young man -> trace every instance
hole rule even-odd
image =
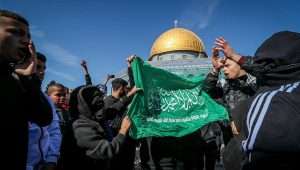
[[[110,121],[109,126],[111,127],[113,136],[117,135],[117,133],[120,129],[121,121],[123,117],[124,117],[126,113],[127,107],[130,103],[134,95],[139,89],[134,86],[135,85],[131,83],[131,89],[127,88],[128,83],[124,80],[120,78],[117,78],[112,81],[112,95],[108,96],[104,99],[104,108],[107,110],[106,119]],[[120,162],[117,164],[113,165],[112,169],[133,169],[136,147],[136,141],[135,141],[129,137],[128,137],[125,142],[126,147],[115,157],[116,162]],[[127,58],[128,69],[129,79],[132,80],[132,78],[130,70],[130,64],[134,57],[132,56]]]
[[[234,109],[239,101],[244,100],[248,98],[253,95],[256,91],[257,86],[255,77],[249,74],[243,69],[241,67],[237,62],[226,56],[228,55],[224,52],[226,58],[223,59],[219,57],[220,46],[213,48],[213,56],[211,57],[213,68],[211,72],[207,76],[205,80],[205,84],[204,89],[210,96],[216,99],[221,99],[221,103],[222,103],[230,110]],[[222,67],[225,75],[225,80],[224,84],[220,84],[219,77]],[[218,38],[215,43],[218,45],[218,43],[221,39],[225,41],[223,38]],[[231,48],[228,43],[227,45],[230,49]]]
[[[109,121],[109,125],[112,130],[112,136],[116,136],[118,131],[119,131],[121,123],[121,121],[125,115],[127,108],[127,107],[130,103],[133,96],[137,91],[138,90],[135,86],[128,92],[127,82],[121,78],[117,78],[112,81],[112,95],[108,96],[104,99],[104,106],[107,110],[111,110],[106,114],[106,119],[111,120]],[[127,169],[132,169],[134,164],[135,150],[136,142],[132,139],[128,137],[125,142],[127,146],[127,147],[122,150],[115,158],[116,162],[120,162],[117,164],[113,165],[112,169],[118,169],[122,168]]]
[[[26,166],[28,143],[28,121],[34,122],[40,126],[48,125],[52,120],[52,109],[44,95],[41,92],[40,85],[42,84],[36,75],[36,56],[33,44],[30,40],[29,29],[29,24],[24,18],[17,14],[6,10],[0,10],[0,70],[1,78],[0,91],[1,97],[0,101],[2,110],[6,112],[2,114],[2,122],[1,124],[2,134],[7,139],[2,141],[4,146],[1,152],[4,156],[1,160],[1,166],[14,170],[25,170]],[[18,68],[11,67],[16,64],[20,64]]]
[[[128,92],[128,86],[127,88],[128,83],[124,80],[120,78],[117,78],[112,81],[112,95],[108,96],[104,99],[105,107],[106,108],[114,111],[112,113],[107,115],[107,119],[112,120],[111,127],[112,127],[114,131],[118,131],[120,124],[122,118],[125,113],[130,102],[134,94],[136,93],[138,89],[134,87]]]
[[[247,73],[241,67],[238,63],[230,58],[226,57],[226,53],[224,52],[226,58],[223,59],[219,57],[219,51],[221,51],[219,42],[221,39],[225,41],[223,38],[217,38],[215,44],[216,42],[217,47],[213,48],[212,57],[211,57],[213,68],[211,72],[207,75],[203,89],[213,98],[215,99],[227,108],[229,112],[230,116],[230,122],[222,122],[221,124],[217,124],[222,129],[223,135],[222,134],[224,144],[227,145],[229,142],[231,140],[230,146],[238,139],[236,138],[232,139],[233,135],[237,136],[239,133],[236,129],[234,122],[232,120],[231,112],[235,107],[239,105],[239,102],[243,101],[254,95],[256,91],[257,86],[255,77]],[[234,155],[236,159],[237,164],[231,164],[230,167],[225,167],[233,170],[238,168],[232,167],[233,165],[238,167],[240,162],[242,161],[241,152],[238,152],[241,154],[236,153],[229,156]],[[225,80],[223,84],[221,84],[220,79],[220,73],[221,69],[223,69]],[[228,160],[228,156],[223,155],[224,161]],[[209,126],[206,126],[202,129],[206,130],[210,130]],[[226,148],[225,153],[229,153],[227,149],[232,147],[227,147]],[[227,48],[231,48],[227,42]],[[227,166],[227,164],[224,165]]]
[[[59,118],[56,112],[55,107],[50,99],[47,100],[51,104],[53,113],[53,120],[49,126],[41,127],[34,123],[29,122],[29,139],[27,165],[27,170],[39,170],[44,169],[46,170],[55,168],[60,154],[61,137],[62,139],[59,123]],[[46,68],[46,58],[42,53],[37,53],[37,75],[42,82],[43,82]]]

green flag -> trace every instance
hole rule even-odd
[[[228,114],[225,108],[218,104],[203,91],[201,89],[203,82],[203,77],[197,76],[187,79],[158,68],[152,66],[146,62],[143,62],[140,58],[136,58],[131,64],[135,85],[143,90],[136,94],[129,108],[128,113],[132,121],[132,127],[129,135],[137,139],[151,136],[160,137],[167,136],[180,137],[191,133],[195,131],[210,122],[221,120],[228,119]]]

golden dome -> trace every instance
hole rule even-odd
[[[151,49],[151,51],[149,60],[151,61],[153,57],[153,56],[167,52],[176,51],[185,51],[200,52],[204,52],[204,45],[200,38],[194,33],[191,31],[186,29],[180,28],[174,28],[165,32],[158,37],[155,41]]]

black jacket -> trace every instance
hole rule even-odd
[[[94,89],[95,91],[100,90],[96,87],[92,86],[87,86],[79,90],[78,97],[78,104],[79,118],[73,123],[73,127],[75,138],[79,147],[84,151],[86,156],[81,163],[82,167],[87,170],[98,169],[110,169],[111,162],[112,158],[116,156],[120,151],[123,146],[126,137],[120,133],[111,140],[113,141],[109,141],[109,131],[104,118],[103,113],[102,104],[98,103],[102,101],[97,101],[97,104],[93,103],[97,100],[93,94],[93,98],[88,99],[84,97],[86,92]],[[96,107],[100,108],[96,112]],[[99,106],[93,106],[97,105]]]
[[[107,111],[105,117],[106,115],[106,119],[108,119],[110,123],[109,123],[113,130],[115,135],[117,133],[120,127],[122,119],[124,116],[127,109],[128,104],[130,103],[131,99],[126,96],[124,96],[119,99],[116,98],[111,95],[104,98],[104,107]]]
[[[131,100],[132,99],[125,96],[124,96],[120,99],[115,98],[112,96],[107,96],[104,101],[105,108],[107,113],[106,117],[109,121],[109,126],[112,128],[113,136],[117,135],[123,118],[126,114],[127,107]],[[125,143],[126,147],[123,148],[119,154],[115,157],[113,161],[118,163],[112,166],[112,169],[118,170],[119,169],[129,170],[133,169],[134,164],[135,152],[136,142],[133,138],[127,137],[125,141]]]
[[[203,90],[208,93],[211,97],[215,99],[227,108],[229,112],[236,107],[236,106],[240,101],[245,100],[250,97],[254,95],[257,89],[256,80],[256,78],[249,74],[247,74],[236,79],[230,80],[231,79],[226,79],[224,84],[223,87],[219,81],[219,75],[211,72],[206,76],[205,82],[203,86]]]
[[[257,77],[258,82],[260,86],[279,86],[283,84],[287,84],[295,81],[300,79],[300,33],[287,31],[283,31],[274,34],[269,38],[265,40],[262,44],[256,51],[254,57],[243,57],[244,62],[241,66],[249,73]]]
[[[245,101],[256,93],[257,87],[256,78],[249,74],[247,74],[237,79],[229,80],[231,79],[226,79],[223,87],[219,81],[219,75],[217,74],[209,73],[206,78],[203,88],[212,98],[214,98],[224,106],[226,107],[230,114],[230,118],[232,121],[232,110],[239,106],[241,102]],[[231,128],[226,122],[222,122],[222,124],[219,124],[222,130],[223,141],[226,147],[223,153],[224,160],[224,166],[228,169],[233,170],[237,170],[241,167],[240,163],[243,158],[243,154],[241,150],[240,151],[241,134],[238,136],[233,136]],[[201,129],[209,128],[210,127],[205,127]],[[232,159],[235,162],[231,162]]]
[[[0,75],[1,79],[0,88],[0,100],[2,113],[1,116],[2,121],[1,122],[2,137],[4,137],[3,141],[2,146],[4,146],[1,151],[4,156],[1,160],[2,167],[7,167],[8,169],[17,170],[26,169],[27,152],[28,144],[28,121],[34,122],[40,126],[45,126],[51,123],[52,119],[52,111],[51,107],[48,102],[48,101],[42,93],[40,88],[41,82],[35,75],[26,77],[22,76],[19,76],[13,72],[13,68],[8,65],[4,64],[0,64]]]
[[[296,165],[300,155],[300,147],[299,143],[300,137],[299,133],[294,130],[299,128],[300,120],[300,106],[300,85],[299,87],[300,81],[297,82],[275,87],[261,87],[255,96],[241,103],[237,108],[233,110],[233,119],[236,123],[237,128],[241,131],[240,147],[246,154],[248,156],[246,166],[250,166],[251,169],[259,169],[269,167],[273,167],[281,169],[287,169]]]

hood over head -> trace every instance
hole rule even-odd
[[[252,74],[257,77],[261,85],[279,85],[288,83],[300,80],[300,33],[287,31],[283,31],[274,34],[269,38],[263,42],[261,46],[258,48],[253,59],[253,67]]]
[[[103,100],[104,96],[103,92],[102,92],[95,86],[90,85],[88,86],[83,86],[78,92],[77,96],[78,106],[77,104],[78,111],[80,115],[83,115],[88,118],[94,120],[99,120],[97,121],[104,119],[104,104]]]

